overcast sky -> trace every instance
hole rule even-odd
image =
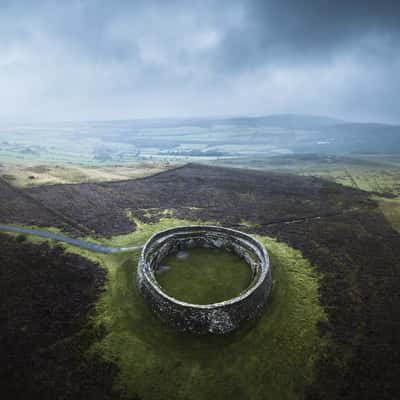
[[[101,0],[9,1],[1,0],[0,5],[0,120],[73,120],[222,115],[261,115],[290,112],[328,115],[357,120],[400,122],[400,1],[396,0],[269,0],[135,1]]]

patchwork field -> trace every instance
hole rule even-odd
[[[41,124],[0,124],[0,159],[5,163],[33,163],[47,165],[66,165],[77,164],[87,166],[101,166],[126,165],[141,162],[170,162],[174,163],[205,162],[230,163],[236,166],[263,162],[272,156],[314,153],[321,154],[352,155],[356,152],[366,155],[373,153],[381,155],[400,152],[400,127],[395,125],[360,123],[347,122],[330,118],[306,115],[281,114],[262,117],[170,119],[64,122]]]
[[[379,203],[366,192],[310,176],[295,176],[282,173],[187,165],[144,179],[116,182],[43,186],[17,189],[3,182],[0,188],[1,203],[8,206],[0,209],[0,222],[56,227],[71,234],[114,245],[139,244],[159,229],[190,223],[215,223],[241,229],[254,235],[266,245],[271,254],[274,282],[272,296],[262,319],[258,324],[228,337],[211,340],[176,334],[166,329],[150,315],[134,287],[138,252],[102,256],[67,246],[68,250],[99,264],[108,273],[103,293],[89,301],[94,306],[84,319],[88,332],[99,332],[89,338],[83,351],[89,370],[97,370],[96,363],[100,362],[113,372],[105,382],[104,398],[114,390],[113,397],[152,399],[178,398],[299,399],[375,398],[392,399],[398,391],[399,327],[396,316],[400,301],[396,295],[400,282],[400,237],[382,213]],[[79,375],[71,364],[70,385],[80,385]],[[23,251],[23,246],[34,246],[27,243],[12,242],[13,255]],[[7,341],[14,332],[3,329]],[[47,370],[45,365],[43,374],[52,372],[52,364]],[[69,395],[62,386],[66,398],[80,398]],[[68,284],[61,292],[68,295]]]
[[[367,191],[395,195],[400,195],[400,156],[393,154],[367,154],[363,155],[359,154],[344,155],[322,154],[311,153],[309,154],[291,154],[260,158],[254,157],[243,159],[222,160],[215,164],[262,170],[286,172],[308,176],[315,176],[342,184],[343,185]]]

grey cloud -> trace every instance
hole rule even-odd
[[[392,50],[396,49],[400,31],[400,3],[395,0],[390,1],[340,0],[300,0],[284,1],[256,0],[247,2],[247,24],[235,31],[230,32],[225,41],[223,50],[225,54],[224,59],[231,68],[251,65],[254,61],[262,63],[299,62],[323,62],[328,58],[332,58],[338,53],[355,49],[362,49],[367,53],[374,51],[379,56],[388,44]],[[369,41],[377,38],[384,43],[382,48],[369,49]],[[393,52],[384,56],[398,56],[398,52]]]
[[[301,112],[329,114],[340,117],[399,121],[400,84],[397,72],[400,66],[399,37],[400,3],[396,1],[379,1],[276,0],[130,1],[116,0],[107,2],[98,0],[47,1],[3,1],[0,5],[0,118],[75,119],[155,117],[221,114],[265,114],[273,112]]]

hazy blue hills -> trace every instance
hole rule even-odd
[[[27,124],[9,125],[0,127],[0,159],[27,161],[31,160],[47,162],[107,164],[126,163],[147,160],[182,162],[244,159],[248,160],[288,154],[310,153],[343,155],[355,153],[366,154],[400,154],[400,125],[393,125],[373,123],[360,123],[321,116],[294,114],[273,114],[275,115],[252,117],[228,117],[102,121],[64,122],[40,124]]]

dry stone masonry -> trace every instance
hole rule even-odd
[[[267,301],[272,282],[269,260],[267,252],[262,244],[250,236],[240,231],[214,226],[183,226],[162,231],[153,235],[143,247],[138,267],[137,280],[137,288],[154,314],[167,325],[179,331],[189,332],[199,334],[225,334],[235,330],[244,323],[259,318]],[[156,273],[165,256],[194,247],[220,248],[235,253],[244,259],[252,270],[253,276],[251,283],[239,296],[222,302],[204,305],[192,304],[181,301],[168,295],[157,282]]]

